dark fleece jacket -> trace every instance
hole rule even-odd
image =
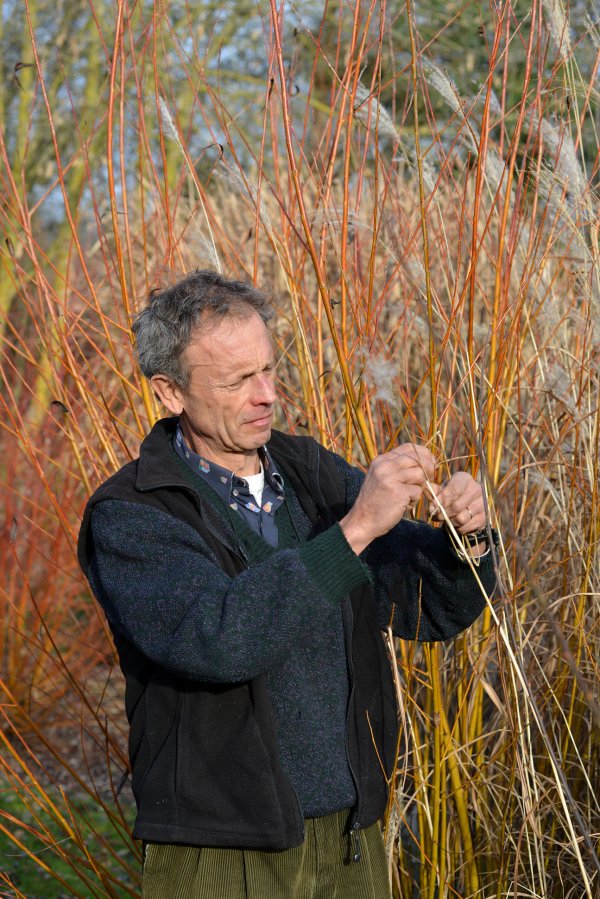
[[[274,434],[269,448],[313,525],[312,539],[301,546],[277,551],[250,567],[233,529],[191,487],[177,465],[170,442],[175,422],[160,421],[142,445],[140,459],[126,466],[97,491],[88,504],[80,537],[80,560],[110,621],[127,681],[127,709],[131,727],[130,751],[138,813],[134,835],[147,840],[281,849],[302,840],[302,809],[277,759],[276,738],[265,674],[282,663],[291,642],[324,620],[348,592],[352,600],[345,627],[351,689],[347,726],[348,757],[358,796],[352,822],[365,827],[383,814],[396,737],[394,692],[378,627],[392,624],[396,633],[408,639],[435,640],[449,638],[471,623],[485,603],[470,570],[456,556],[442,531],[407,520],[371,545],[360,562],[346,542],[337,522],[347,512],[359,491],[362,475],[309,439]],[[93,507],[104,500],[126,502],[132,519],[129,534],[120,530],[111,545],[95,548],[89,524]],[[494,582],[490,564],[486,559],[478,572],[488,591]],[[100,552],[113,563],[100,573],[96,555]]]

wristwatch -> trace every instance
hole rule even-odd
[[[479,543],[484,542],[489,546],[489,537],[487,528],[484,528],[475,532],[459,535],[471,546],[475,546]],[[499,541],[499,535],[495,528],[490,528],[493,545],[498,547]]]

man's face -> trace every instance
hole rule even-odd
[[[204,329],[201,325],[183,354],[183,363],[189,371],[190,380],[186,390],[173,389],[178,408],[170,405],[171,410],[181,415],[181,422],[185,437],[195,451],[227,468],[249,474],[257,467],[256,450],[269,439],[276,396],[274,386],[274,355],[270,335],[259,315],[252,309],[247,315],[232,315],[216,321],[208,320]]]

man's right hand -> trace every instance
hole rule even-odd
[[[407,442],[372,460],[365,479],[353,508],[340,522],[345,537],[357,555],[376,538],[386,533],[399,522],[408,508],[420,499],[428,482],[433,482],[436,461],[428,448]]]

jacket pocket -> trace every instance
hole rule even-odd
[[[165,781],[171,781],[170,793],[173,789],[174,775],[173,767],[174,749],[182,705],[182,694],[165,683],[152,679],[148,684],[131,720],[129,746],[132,769],[132,789],[139,806],[140,796],[149,777],[154,784],[162,784],[166,787]]]
[[[178,723],[177,743],[176,788],[178,806],[191,818],[216,832],[221,829],[242,834],[263,831],[277,832],[281,830],[285,813],[282,804],[295,801],[293,789],[279,768],[276,747],[269,732],[263,733],[256,716],[251,683],[231,685],[204,685],[198,691],[186,693]]]

